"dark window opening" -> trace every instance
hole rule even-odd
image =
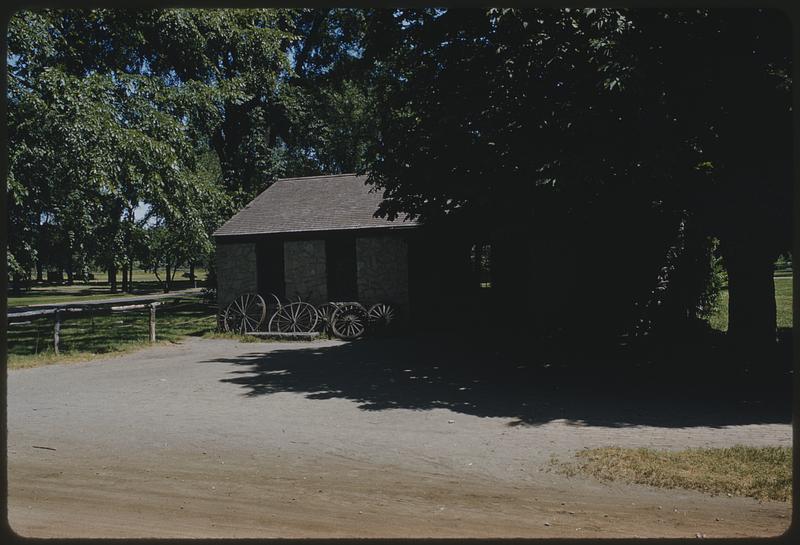
[[[269,240],[256,243],[257,286],[259,294],[267,298],[270,294],[274,294],[281,298],[285,298],[284,259],[284,248],[282,240]],[[272,304],[268,300],[267,305]]]
[[[470,252],[470,260],[475,280],[480,288],[491,288],[492,284],[491,275],[491,244],[487,243],[479,243],[472,246]]]
[[[357,280],[355,240],[354,236],[343,236],[326,239],[326,261],[328,298],[332,301],[357,301]]]

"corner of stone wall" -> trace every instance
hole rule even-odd
[[[257,288],[256,253],[254,243],[237,243],[217,242],[216,257],[217,285],[217,299],[220,310],[224,309],[235,297],[244,293],[255,293]]]
[[[408,244],[405,238],[397,235],[373,235],[358,237],[356,241],[357,277],[359,301],[368,306],[378,302],[386,302],[396,304],[404,314],[409,312],[408,248]]]

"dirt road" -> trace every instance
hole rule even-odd
[[[777,535],[789,527],[790,505],[623,484],[607,484],[580,477],[567,478],[548,469],[551,457],[566,459],[579,448],[614,444],[668,448],[746,444],[791,445],[791,426],[780,418],[727,411],[730,425],[721,425],[722,411],[709,406],[704,419],[680,418],[698,411],[685,403],[666,412],[657,405],[633,406],[620,400],[553,392],[544,387],[515,391],[466,366],[456,372],[443,364],[442,354],[427,350],[425,359],[392,340],[345,344],[333,340],[304,343],[238,343],[233,341],[190,339],[177,346],[152,348],[113,359],[11,372],[8,379],[9,517],[12,528],[24,536],[87,537],[653,537]]]

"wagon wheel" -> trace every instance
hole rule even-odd
[[[387,303],[377,303],[370,307],[368,314],[369,322],[372,327],[381,328],[387,328],[393,325],[395,325],[398,318],[398,313],[395,307]]]
[[[317,311],[311,304],[303,302],[296,302],[288,305],[281,306],[271,318],[268,327],[269,331],[273,332],[290,333],[306,333],[314,331],[319,319]]]
[[[344,303],[338,305],[331,318],[331,327],[334,334],[338,337],[347,340],[352,340],[358,338],[364,334],[368,320],[367,310],[361,305],[357,303]]]
[[[257,331],[263,322],[266,316],[266,304],[263,298],[257,294],[244,294],[233,300],[226,309],[223,320],[224,331],[235,332],[242,334],[253,331]]]
[[[324,331],[331,331],[331,319],[334,312],[336,308],[334,304],[328,303],[323,303],[317,307],[317,311],[320,321],[321,329]]]

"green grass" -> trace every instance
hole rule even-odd
[[[751,497],[761,500],[790,501],[792,481],[792,451],[790,447],[756,447],[736,446],[729,448],[713,448],[667,451],[642,448],[632,449],[610,447],[584,450],[577,453],[574,461],[560,464],[556,468],[566,475],[585,474],[605,481],[616,480],[664,488],[681,488],[697,490],[712,494],[726,494]]]
[[[778,328],[792,328],[793,321],[792,316],[792,302],[793,298],[792,287],[792,276],[775,276],[776,315]],[[724,288],[721,292],[717,301],[716,308],[709,320],[710,325],[715,329],[722,331],[727,331],[728,323],[728,290]]]
[[[131,294],[125,293],[119,293],[113,294],[107,289],[95,289],[89,288],[70,290],[64,289],[68,286],[62,286],[53,289],[33,288],[30,294],[19,296],[8,296],[8,308],[20,307],[37,304],[46,304],[76,301],[89,301],[120,297],[131,297],[143,295],[140,293]]]
[[[13,324],[8,327],[8,368],[12,369],[90,359],[95,356],[127,351],[149,345],[149,309],[141,309],[91,317],[84,314],[78,315],[66,313],[62,323],[59,357],[53,353],[53,316],[38,317],[25,324]],[[201,335],[216,328],[216,307],[200,303],[182,303],[177,305],[167,305],[157,308],[156,335],[158,341],[173,342],[187,335]]]
[[[8,307],[10,308],[35,304],[45,304],[65,302],[80,300],[96,300],[109,298],[128,297],[163,293],[163,289],[153,273],[136,270],[133,273],[133,293],[111,293],[107,280],[107,276],[103,273],[95,273],[95,279],[87,283],[79,282],[71,286],[67,285],[37,285],[17,296],[8,293]],[[193,287],[191,282],[181,276],[185,271],[179,270],[176,274],[172,287],[174,291]],[[195,275],[199,283],[206,278],[206,271],[198,268]],[[118,290],[121,286],[121,275],[118,275]]]

